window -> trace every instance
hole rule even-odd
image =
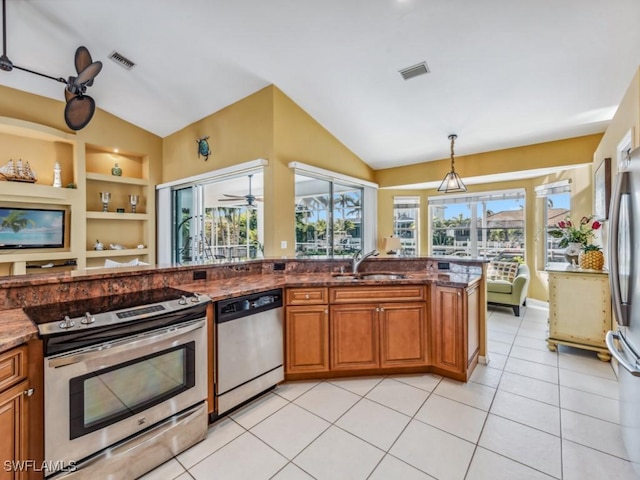
[[[295,174],[296,257],[336,257],[351,256],[356,252],[362,249],[363,195],[363,187],[344,184],[325,179],[299,174]]]
[[[540,185],[535,188],[537,198],[542,199],[543,223],[543,227],[541,231],[544,238],[543,250],[544,265],[539,265],[539,268],[554,262],[564,262],[564,249],[559,248],[560,238],[555,238],[549,235],[550,228],[569,215],[570,211],[570,185],[569,180],[563,180],[558,182]]]
[[[415,256],[419,255],[419,227],[420,197],[394,197],[394,223],[393,234],[401,240],[402,247],[401,256]]]
[[[264,206],[263,199],[263,166],[267,162],[259,159],[187,179],[158,186],[158,249],[159,263],[196,263],[217,260],[239,260],[263,257]]]
[[[559,248],[560,238],[555,238],[547,234],[552,227],[570,214],[570,196],[569,187],[567,184],[566,190],[560,193],[551,193],[543,197],[544,227],[545,240],[544,245],[544,251],[545,265],[555,262],[565,262],[564,253],[565,248]]]
[[[443,197],[433,197],[429,199],[431,222],[431,255],[448,255],[508,259],[516,257],[524,258],[525,250],[525,190],[518,189],[502,192],[491,192]]]

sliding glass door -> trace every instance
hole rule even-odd
[[[174,190],[172,202],[173,211],[172,254],[172,262],[177,263],[186,263],[199,262],[206,259],[206,255],[210,256],[210,249],[206,248],[207,244],[204,237],[203,190],[202,184],[187,187]]]

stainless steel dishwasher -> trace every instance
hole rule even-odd
[[[216,330],[217,362],[215,370],[217,378],[215,391],[217,400],[217,417],[276,385],[284,379],[283,326],[283,304],[282,289],[276,289],[216,302]]]

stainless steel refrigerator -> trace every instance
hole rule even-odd
[[[640,147],[631,152],[629,164],[619,172],[615,180],[610,209],[609,226],[609,275],[612,297],[613,310],[619,325],[618,331],[609,331],[606,336],[607,347],[620,366],[619,370],[620,418],[625,445],[636,472],[640,475]]]

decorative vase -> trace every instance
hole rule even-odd
[[[114,167],[111,170],[112,175],[115,176],[121,176],[122,174],[122,170],[118,163],[115,163]]]
[[[566,261],[573,266],[578,266],[578,262],[580,253],[582,249],[582,244],[577,242],[570,242],[567,247],[564,254]]]
[[[580,267],[583,269],[602,270],[604,266],[604,255],[602,251],[593,250],[591,251],[584,251],[580,254],[579,261]]]

